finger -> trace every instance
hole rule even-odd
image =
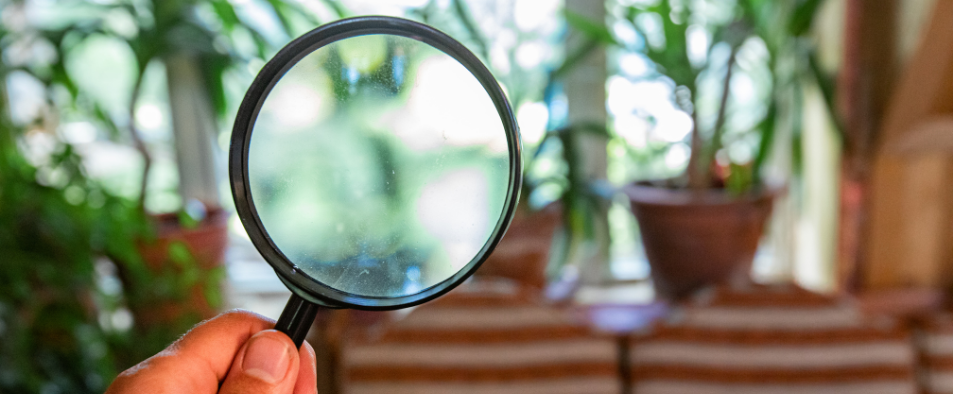
[[[237,310],[224,313],[197,326],[165,350],[120,374],[107,391],[112,394],[146,392],[162,393],[169,392],[180,392],[213,393],[217,391],[220,383],[226,376],[236,355],[250,337],[259,332],[273,327],[275,321],[250,312]]]
[[[315,352],[312,346],[305,340],[299,350],[299,372],[294,387],[294,394],[317,394],[317,383],[316,370],[317,366]]]
[[[246,344],[238,353],[219,391],[220,394],[292,394],[298,377],[299,365],[299,351],[287,335],[274,330],[266,330],[251,337]]]

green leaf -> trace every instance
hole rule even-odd
[[[729,163],[729,174],[726,180],[725,188],[733,195],[741,195],[751,190],[755,179],[752,166]]]
[[[792,117],[792,122],[791,126],[792,134],[791,154],[792,160],[792,172],[796,175],[803,175],[805,162],[804,160],[803,139],[803,108],[804,100],[802,86],[796,85],[792,90],[793,99],[790,102],[792,113],[796,115]]]
[[[289,36],[295,36],[295,30],[291,21],[289,17],[285,14],[285,10],[289,7],[281,0],[267,0],[267,1],[284,30],[285,34]]]
[[[345,18],[350,14],[338,0],[322,0],[322,2],[332,10],[335,14],[337,18]]]
[[[657,48],[647,44],[642,50],[643,54],[651,60],[659,71],[670,78],[679,86],[686,86],[694,95],[696,81],[701,70],[696,70],[692,64],[688,56],[687,35],[688,23],[674,21],[672,15],[678,15],[675,19],[683,21],[688,19],[687,15],[688,9],[684,8],[678,12],[673,11],[669,0],[663,0],[649,8],[629,7],[627,11],[627,16],[634,29],[648,42],[648,33],[636,22],[640,15],[652,15],[661,23],[664,44]]]
[[[214,54],[209,54],[201,58],[203,77],[214,112],[220,116],[224,116],[228,110],[227,103],[227,95],[224,84],[225,74],[230,64],[234,63],[233,59],[226,55]]]
[[[776,131],[777,111],[778,107],[777,98],[770,101],[766,116],[762,119],[756,127],[756,130],[760,131],[761,137],[752,167],[752,171],[756,182],[762,179],[763,172],[762,171],[774,143]]]
[[[178,241],[169,244],[168,249],[169,260],[179,267],[187,267],[192,265],[194,261],[192,254],[185,243]]]
[[[257,48],[259,58],[264,59],[268,58],[269,49],[273,47],[264,36],[259,32],[250,28],[248,31],[251,35],[251,37]]]
[[[581,15],[565,9],[564,14],[566,21],[570,27],[585,34],[589,38],[600,43],[610,45],[618,45],[618,43],[608,29],[604,22],[591,20]]]
[[[199,224],[202,218],[196,218],[189,214],[189,212],[185,209],[180,209],[177,213],[177,218],[180,225],[185,229],[195,229]]]
[[[226,0],[211,0],[210,3],[212,7],[222,24],[225,30],[228,32],[232,31],[236,25],[240,25],[242,23],[230,2]]]
[[[206,282],[203,291],[204,296],[208,304],[213,308],[219,308],[224,304],[222,295],[220,289],[220,283],[226,278],[226,271],[224,267],[216,267],[206,272]]]
[[[815,16],[822,2],[821,0],[801,0],[797,6],[791,14],[788,23],[788,33],[793,36],[803,36],[810,30]]]
[[[809,75],[814,81],[821,91],[825,106],[830,116],[834,121],[835,128],[842,140],[847,138],[845,131],[837,110],[835,93],[836,83],[833,78],[827,75],[822,69],[815,53],[811,52],[807,57],[809,67],[807,71]]]
[[[102,106],[101,104],[94,102],[92,105],[92,114],[95,119],[101,121],[100,125],[103,126],[112,138],[118,138],[123,133],[113,119]]]
[[[463,0],[452,0],[454,12],[470,36],[470,39],[474,41],[477,47],[480,56],[486,61],[490,58],[488,45],[485,37],[478,29],[468,8]]]

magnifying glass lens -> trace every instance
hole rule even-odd
[[[350,296],[378,298],[404,297],[422,292],[454,276],[482,254],[504,218],[511,182],[510,153],[505,126],[491,96],[471,71],[453,57],[421,41],[397,35],[373,34],[342,39],[321,47],[301,58],[276,82],[261,105],[248,146],[247,173],[251,199],[263,229],[277,250],[295,267],[290,271]]]
[[[275,327],[301,346],[320,307],[390,310],[420,304],[450,291],[473,273],[499,243],[516,209],[521,181],[521,154],[516,120],[500,86],[482,63],[460,43],[429,26],[399,18],[372,16],[346,19],[324,25],[292,41],[264,66],[247,92],[237,113],[229,153],[229,176],[236,209],[252,243],[293,293]]]

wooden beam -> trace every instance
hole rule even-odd
[[[844,140],[841,176],[837,257],[837,274],[841,289],[856,290],[861,284],[867,262],[864,232],[868,224],[868,199],[873,147],[877,132],[881,129],[883,116],[896,81],[897,71],[896,41],[899,0],[846,0],[843,65],[838,76],[838,114],[843,121]]]
[[[938,0],[932,13],[932,20],[914,57],[910,60],[896,91],[890,102],[875,153],[871,187],[870,225],[867,232],[866,253],[869,258],[866,268],[865,283],[868,290],[904,287],[947,287],[953,283],[949,267],[953,262],[953,226],[949,225],[953,217],[953,160],[943,147],[952,142],[948,121],[953,115],[953,0]]]
[[[913,157],[938,153],[942,154],[953,155],[953,114],[936,116],[920,122],[911,126],[909,132],[886,139],[883,144],[885,154]]]

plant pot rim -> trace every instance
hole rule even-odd
[[[723,205],[744,204],[764,200],[770,200],[784,191],[784,187],[759,187],[739,195],[734,194],[723,188],[707,188],[703,189],[673,188],[661,186],[657,186],[642,182],[634,182],[623,187],[622,191],[627,195],[631,202],[643,205],[670,206],[695,205]]]
[[[227,221],[228,213],[224,208],[217,206],[207,206],[206,216],[197,223],[195,227],[187,228],[182,226],[179,221],[178,213],[174,212],[169,212],[154,214],[149,214],[150,219],[157,230],[160,236],[172,233],[183,233],[196,232],[210,227],[221,226]]]

